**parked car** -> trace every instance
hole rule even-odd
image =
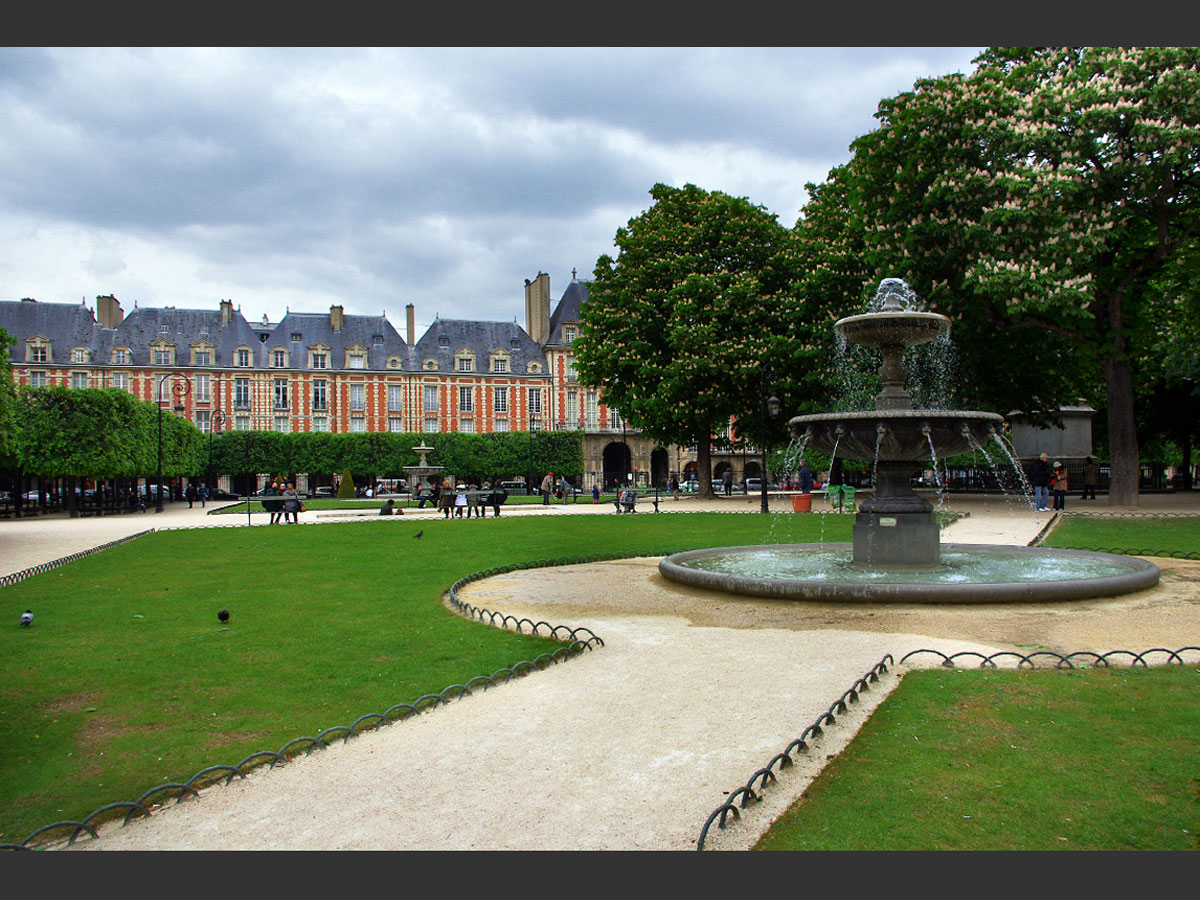
[[[331,485],[323,485],[316,488],[314,492],[314,496],[319,497],[336,497],[336,488]]]
[[[212,500],[222,501],[229,500],[240,500],[240,495],[220,489],[214,489],[210,491],[209,499]]]
[[[526,495],[529,493],[525,481],[502,481],[499,486],[510,495]]]
[[[761,493],[762,487],[762,479],[759,477],[750,477],[745,480],[745,490],[747,494],[756,493]],[[777,483],[767,482],[767,490],[772,491],[779,490],[780,486]]]

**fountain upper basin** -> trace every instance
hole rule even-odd
[[[949,333],[950,321],[946,316],[937,313],[905,310],[866,313],[839,319],[834,326],[836,332],[851,343],[872,348],[893,347],[911,347],[930,342]]]
[[[837,457],[861,460],[887,460],[928,463],[933,453],[943,459],[966,452],[991,441],[993,435],[1003,422],[1003,416],[990,412],[953,410],[879,409],[873,410],[805,415],[792,418],[789,423],[793,436],[806,439],[807,446],[832,455],[836,447]]]

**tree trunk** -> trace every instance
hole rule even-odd
[[[1103,361],[1103,372],[1106,385],[1108,409],[1108,429],[1111,476],[1108,503],[1113,506],[1139,506],[1139,452],[1135,424],[1132,378],[1128,362],[1115,354]]]
[[[698,487],[697,496],[702,499],[711,499],[715,497],[711,482],[712,469],[711,464],[711,419],[706,415],[701,422],[696,435],[697,447],[697,471]]]

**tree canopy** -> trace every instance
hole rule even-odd
[[[968,362],[963,394],[982,405],[1052,418],[1058,406],[1083,398],[1106,405],[1113,478],[1111,503],[1136,503],[1138,460],[1133,381],[1138,358],[1151,349],[1147,342],[1153,310],[1168,299],[1161,290],[1162,275],[1193,255],[1200,209],[1200,50],[1192,48],[1018,48],[989,50],[976,59],[976,71],[920,81],[909,91],[879,104],[879,128],[853,142],[853,160],[833,174],[797,227],[800,245],[824,264],[804,277],[804,294],[817,304],[854,275],[842,242],[821,253],[821,233],[861,243],[869,274],[864,291],[884,276],[904,277],[929,306],[956,319],[954,336]]]
[[[616,259],[604,254],[597,263],[574,349],[580,379],[602,387],[606,405],[619,410],[629,423],[664,443],[697,444],[701,492],[711,492],[709,448],[713,433],[722,431],[731,416],[758,422],[766,365],[772,387],[803,367],[799,362],[808,346],[792,289],[789,231],[771,214],[747,200],[689,185],[679,188],[658,184],[650,191],[654,204],[615,233]]]

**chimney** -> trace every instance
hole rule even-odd
[[[96,312],[98,321],[103,328],[114,329],[120,325],[124,318],[124,314],[119,301],[112,294],[108,295],[96,296]]]
[[[415,342],[415,309],[414,304],[410,303],[406,305],[407,344],[411,347]]]
[[[222,325],[228,325],[232,319],[233,313],[233,307],[232,300],[222,299],[220,302],[220,321]]]
[[[344,317],[343,306],[339,305],[332,305],[330,312],[330,319],[331,327],[334,332],[340,332],[344,322]]]
[[[549,338],[550,296],[550,279],[548,274],[540,272],[532,283],[526,278],[525,285],[526,329],[533,340],[543,345]]]

